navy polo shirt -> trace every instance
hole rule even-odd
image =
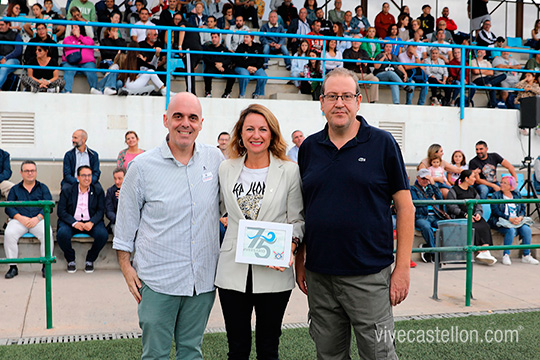
[[[37,181],[31,191],[29,192],[24,188],[22,180],[21,182],[15,185],[11,188],[6,201],[31,201],[52,200],[51,193],[46,185]],[[13,218],[17,214],[31,218],[43,213],[43,208],[35,207],[6,207],[5,211],[9,218]]]
[[[328,125],[321,131],[307,138],[301,145],[298,160],[302,181],[305,212],[305,230],[304,241],[307,249],[306,268],[314,272],[332,275],[363,275],[376,273],[393,263],[393,231],[390,205],[393,194],[401,190],[409,190],[409,183],[400,148],[390,133],[371,126],[360,116],[356,117],[361,124],[358,134],[339,150],[328,138]]]

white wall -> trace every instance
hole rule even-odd
[[[124,97],[75,94],[22,93],[2,92],[0,98],[0,114],[6,112],[35,112],[35,145],[29,146],[0,144],[2,148],[10,152],[13,158],[60,159],[71,146],[71,133],[78,128],[85,128],[89,132],[88,146],[98,151],[102,159],[115,159],[119,151],[124,147],[124,135],[127,130],[135,130],[140,136],[140,148],[149,149],[158,145],[163,139],[166,133],[163,123],[165,99],[161,97]],[[514,164],[520,163],[527,149],[527,137],[520,135],[517,127],[519,112],[512,110],[488,109],[466,109],[464,121],[459,120],[459,108],[376,104],[362,104],[360,112],[370,124],[377,126],[380,121],[405,122],[404,155],[406,163],[416,163],[424,157],[428,146],[433,143],[440,143],[446,151],[445,159],[450,160],[451,152],[456,149],[464,150],[468,160],[474,156],[474,143],[482,138],[489,144],[490,150],[498,152]],[[289,143],[292,131],[299,129],[308,135],[322,129],[326,121],[316,101],[256,100],[274,112],[280,123],[282,133]],[[213,99],[201,98],[204,119],[203,128],[198,141],[216,145],[217,135],[222,131],[230,131],[242,110],[254,101],[246,99]],[[540,138],[533,134],[533,156],[540,154]]]

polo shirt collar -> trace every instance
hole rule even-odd
[[[168,145],[168,143],[169,135],[167,135],[165,139],[162,143],[160,147],[160,151],[163,158],[168,159],[173,159],[171,160],[177,161],[174,157]],[[200,148],[196,141],[194,145],[194,150],[192,158],[191,157],[190,162],[196,157],[199,156]]]
[[[356,136],[352,139],[344,146],[341,148],[345,148],[368,142],[371,136],[371,126],[367,122],[361,115],[357,115],[356,120],[360,122],[360,127]],[[323,136],[320,140],[319,143],[327,145],[334,146],[334,144],[330,141],[328,133],[328,124],[326,124],[324,129]]]

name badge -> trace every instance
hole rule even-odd
[[[213,179],[213,175],[212,172],[208,171],[202,174],[202,181],[205,182],[211,181]]]

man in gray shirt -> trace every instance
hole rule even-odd
[[[195,142],[203,123],[200,101],[193,95],[185,92],[174,95],[162,120],[169,133],[160,146],[140,155],[130,163],[130,168],[123,183],[120,195],[113,248],[118,250],[118,260],[129,289],[138,304],[139,323],[142,329],[143,359],[168,359],[173,336],[176,344],[176,359],[202,359],[201,346],[204,332],[215,297],[214,279],[219,251],[219,197],[218,168],[224,157],[217,148]],[[132,266],[129,257],[135,251]]]

